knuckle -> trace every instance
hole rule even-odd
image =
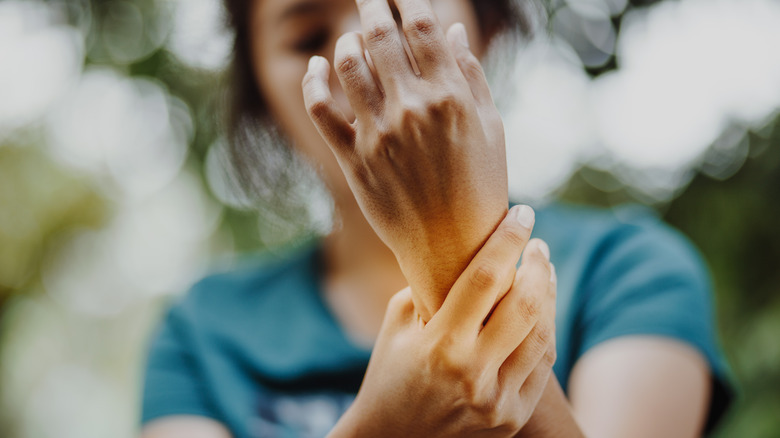
[[[394,151],[399,143],[397,135],[394,131],[387,129],[381,129],[376,132],[376,138],[375,145],[372,151],[368,156],[370,159],[384,160],[393,156]]]
[[[522,423],[519,418],[513,417],[507,420],[503,426],[503,429],[512,435],[514,435],[521,431],[525,424]]]
[[[415,134],[425,127],[428,119],[427,109],[423,106],[416,103],[403,104],[404,105],[398,114],[394,124],[396,128],[399,132],[404,132],[410,134]]]
[[[481,398],[475,401],[474,409],[481,419],[483,429],[491,430],[495,432],[514,432],[514,427],[512,424],[512,404],[509,399],[514,394],[508,394],[506,391],[497,390],[489,392],[485,391],[480,393]]]
[[[434,116],[459,119],[463,117],[466,113],[464,104],[459,94],[455,92],[446,91],[434,99],[430,99],[425,106],[426,112]]]
[[[477,384],[473,378],[470,365],[467,360],[465,360],[461,350],[457,348],[457,341],[451,336],[445,335],[439,337],[431,344],[429,357],[430,359],[429,367],[433,370],[431,374],[443,376],[448,381],[453,382],[458,386],[461,393],[466,400],[473,400],[478,391]]]
[[[436,32],[438,24],[432,15],[422,14],[411,18],[404,24],[404,31],[418,37],[427,37],[432,35]]]
[[[353,76],[360,70],[361,66],[361,61],[358,54],[353,53],[339,53],[335,62],[336,66],[336,70],[345,76]]]
[[[509,245],[513,247],[519,247],[525,244],[527,237],[526,232],[520,225],[515,223],[511,223],[504,227],[503,228],[501,234],[502,239]]]
[[[541,306],[539,300],[531,297],[519,300],[515,307],[516,307],[518,315],[521,320],[525,320],[538,318],[541,310],[540,308]]]
[[[484,69],[479,61],[470,53],[469,54],[461,58],[460,61],[461,68],[464,74],[467,78],[474,79],[481,79],[485,77]]]
[[[502,429],[505,423],[503,416],[498,410],[495,403],[485,403],[480,410],[483,420],[483,426],[485,429],[492,430]]]
[[[392,296],[388,304],[388,308],[391,312],[396,313],[402,312],[407,309],[411,301],[411,297],[409,293],[408,294],[408,288],[399,292]]]
[[[553,366],[557,359],[557,353],[556,348],[552,347],[548,348],[543,357],[542,362],[544,366],[549,368]]]
[[[323,121],[327,119],[330,112],[330,109],[327,101],[320,99],[312,99],[307,106],[307,110],[309,114],[312,119],[318,122]]]
[[[496,286],[499,282],[499,278],[500,276],[498,270],[490,264],[484,263],[476,267],[469,279],[471,286],[480,289],[487,289]]]
[[[535,334],[534,336],[536,345],[536,349],[537,348],[546,352],[549,348],[549,343],[554,340],[554,331],[551,327],[546,324],[537,324],[534,330]]]
[[[433,358],[437,359],[439,363],[447,367],[454,366],[457,362],[457,367],[461,367],[456,355],[452,354],[454,347],[459,343],[451,333],[447,332],[442,334],[435,336],[430,345],[430,348]]]
[[[444,91],[435,99],[430,102],[428,106],[433,109],[445,109],[462,108],[461,98],[457,92],[451,91]]]
[[[395,23],[387,22],[382,21],[373,25],[365,34],[366,43],[374,45],[379,45],[384,44],[391,39],[396,31],[396,27]]]
[[[496,415],[492,422],[492,429],[497,432],[501,432],[504,436],[513,436],[522,429],[524,425],[521,420],[518,414],[521,410],[518,401],[519,397],[517,391],[513,389],[509,390],[505,389],[502,392],[498,407],[496,410]]]
[[[481,413],[489,411],[485,406],[485,398],[482,393],[482,391],[477,381],[466,378],[463,378],[458,381],[459,390],[462,398],[471,409]]]
[[[405,125],[418,122],[424,118],[425,109],[421,108],[416,102],[406,102],[401,105],[399,119],[401,124]]]

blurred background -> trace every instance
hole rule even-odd
[[[243,255],[324,230],[321,219],[295,225],[249,207],[230,174],[217,111],[231,44],[219,0],[2,0],[0,8],[0,436],[11,438],[129,438],[135,436],[144,344],[166,304],[208,271],[227,268]],[[780,107],[780,2],[773,0],[549,0],[535,37],[524,42],[515,57],[497,56],[489,60],[506,125],[512,199],[542,203],[559,200],[592,205],[645,204],[689,236],[701,250],[713,272],[720,334],[740,395],[716,437],[780,437]]]

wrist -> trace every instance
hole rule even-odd
[[[457,260],[452,252],[448,260],[444,255],[418,253],[405,258],[399,257],[399,265],[410,286],[415,309],[423,320],[427,322],[440,309],[457,278],[465,269],[471,259]]]
[[[492,225],[483,232],[469,232],[451,229],[445,232],[439,227],[439,236],[424,240],[403,251],[396,252],[400,267],[410,286],[416,310],[426,323],[439,310],[456,281],[463,273],[489,237],[495,230],[496,225]]]

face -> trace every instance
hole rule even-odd
[[[293,144],[318,170],[333,194],[337,205],[349,201],[352,197],[343,174],[330,150],[311,122],[304,107],[301,83],[311,56],[320,54],[332,63],[336,42],[342,34],[352,31],[361,32],[360,22],[355,0],[254,0],[251,10],[250,29],[252,59],[256,81],[271,113]],[[484,46],[471,0],[431,0],[432,4],[445,31],[454,23],[461,22],[466,26],[472,49],[478,57],[483,53]],[[334,97],[348,119],[354,116],[334,72],[331,76],[331,87]]]

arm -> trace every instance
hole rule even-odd
[[[547,387],[529,423],[517,437],[539,438],[578,437],[620,438],[629,436],[639,438],[691,438],[701,436],[710,389],[709,371],[705,359],[690,347],[675,340],[651,337],[629,336],[606,342],[592,349],[576,363],[569,381],[571,403],[567,399],[554,375],[550,377]]]
[[[569,382],[571,401],[577,419],[589,436],[611,438],[630,436],[638,438],[653,437],[686,438],[701,436],[706,414],[711,387],[708,365],[703,357],[691,347],[673,339],[645,336],[626,336],[602,343],[585,354],[575,365]]]
[[[579,311],[577,358],[568,381],[572,412],[585,433],[593,437],[652,436],[687,437],[700,436],[706,409],[710,401],[710,368],[717,368],[718,357],[711,314],[711,290],[706,269],[698,254],[684,238],[649,215],[638,215],[609,234],[619,233],[623,237],[605,248],[583,287],[586,299]],[[554,422],[554,415],[547,420],[543,414],[539,419],[542,424]]]
[[[703,358],[689,347],[669,339],[632,336],[607,342],[595,348],[578,361],[569,380],[571,402],[567,399],[553,374],[531,420],[517,437],[542,438],[597,437],[601,438],[648,437],[691,438],[701,436],[710,388],[708,368]]]

